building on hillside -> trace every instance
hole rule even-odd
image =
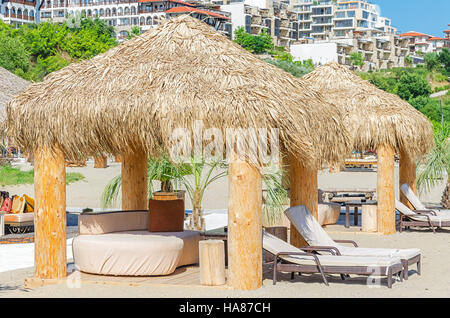
[[[390,18],[380,16],[380,10],[378,6],[366,0],[343,1],[341,0],[334,1],[330,0],[293,0],[290,7],[297,13],[299,22],[299,38],[303,39],[326,40],[330,38],[350,38],[352,33],[357,32],[362,32],[370,36],[374,36],[396,34],[397,29],[392,27]]]
[[[218,28],[217,30],[226,33],[227,28],[224,21],[228,20],[228,18],[214,12],[200,9],[191,10],[196,5],[180,0],[43,0],[44,2],[40,9],[40,16],[43,21],[48,21],[61,22],[83,16],[90,17],[97,17],[106,21],[108,25],[114,27],[119,41],[127,38],[133,27],[137,27],[143,32],[148,30],[153,27],[157,26],[162,18],[173,16],[182,11],[189,14],[202,18],[206,17],[207,23]],[[200,15],[199,10],[202,11]]]
[[[280,2],[260,0],[246,0],[241,2],[235,2],[219,6],[222,11],[230,13],[231,21],[231,30],[233,34],[240,27],[244,27],[246,32],[255,35],[261,34],[264,31],[271,35],[275,46],[282,46],[288,49],[291,43],[298,40],[298,22],[296,14],[292,11],[288,9],[288,5]]]
[[[39,22],[38,15],[35,13],[39,11],[38,10],[39,0],[0,0],[0,20],[4,21],[7,24],[20,25],[28,23],[35,23]]]
[[[317,65],[334,62],[351,67],[352,63],[351,57],[352,53],[360,53],[364,63],[360,70],[365,71],[383,69],[389,69],[395,67],[401,67],[405,66],[405,58],[408,53],[408,41],[395,35],[387,35],[374,37],[355,32],[351,38],[333,38],[326,41],[310,41],[307,43],[295,44],[291,45],[290,51],[294,58],[294,60],[298,60],[302,61],[312,59],[313,63]]]

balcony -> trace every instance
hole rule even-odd
[[[36,1],[32,1],[18,0],[9,0],[9,2],[14,3],[22,4],[24,5],[31,6],[35,7],[36,5]]]

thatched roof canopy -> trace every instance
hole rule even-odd
[[[317,165],[319,157],[332,160],[341,158],[350,144],[343,127],[341,114],[317,93],[305,88],[306,84],[274,66],[259,59],[225,37],[206,24],[189,16],[182,16],[164,22],[158,27],[127,41],[105,53],[86,61],[70,65],[47,76],[42,83],[34,84],[12,101],[7,107],[8,117],[15,120],[9,122],[8,133],[25,149],[58,143],[68,158],[101,153],[117,154],[134,149],[143,148],[149,155],[156,154],[161,148],[170,149],[174,142],[171,137],[174,129],[182,127],[191,128],[196,120],[202,120],[205,128],[214,127],[221,129],[225,134],[225,128],[279,128],[281,148],[298,156],[308,165]]]
[[[6,103],[12,99],[16,95],[27,87],[31,83],[15,75],[4,68],[0,67],[0,122],[3,122],[6,118]]]
[[[378,145],[387,143],[393,147],[397,152],[402,149],[408,152],[412,158],[418,158],[428,152],[433,147],[433,132],[431,123],[427,118],[408,103],[396,95],[384,91],[364,80],[345,67],[333,62],[320,67],[302,78],[312,86],[320,90],[326,98],[342,108],[345,115],[345,123],[350,132],[354,149],[376,149]]]

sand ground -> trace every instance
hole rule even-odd
[[[82,284],[81,288],[69,288],[65,284],[48,286],[32,289],[23,289],[24,278],[33,276],[33,268],[22,269],[0,273],[0,297],[168,297],[450,297],[450,230],[441,230],[435,235],[429,230],[410,231],[387,236],[363,233],[354,228],[346,231],[342,225],[335,225],[325,228],[333,238],[356,240],[361,247],[421,248],[422,253],[422,276],[417,275],[414,265],[410,270],[410,279],[402,283],[396,282],[391,290],[386,287],[386,281],[382,279],[379,288],[367,284],[367,278],[354,276],[350,280],[342,281],[338,275],[329,278],[330,286],[326,288],[318,275],[306,275],[290,280],[288,275],[282,275],[279,283],[273,287],[270,274],[266,275],[261,289],[246,292],[202,287],[164,286],[146,285],[129,287],[109,285]],[[77,171],[85,174],[86,180],[72,184],[67,187],[67,207],[100,207],[100,196],[105,185],[114,176],[120,173],[120,163],[111,163],[107,169],[94,169],[91,161],[86,168],[68,168],[67,171]],[[324,188],[376,188],[376,172],[343,172],[333,175],[323,170],[319,175],[319,187]],[[211,186],[205,196],[204,209],[222,209],[227,207],[228,193],[227,178],[223,178]],[[421,196],[421,200],[434,204],[439,204],[444,185],[441,184],[429,193]],[[32,185],[1,188],[13,194],[34,194]],[[396,167],[396,180],[398,180],[398,167]]]
[[[69,288],[66,284],[45,286],[33,289],[23,289],[24,278],[33,276],[33,268],[0,273],[0,297],[68,297],[72,298],[83,297],[185,297],[193,298],[198,297],[254,297],[258,298],[267,297],[359,297],[450,297],[450,268],[449,264],[450,256],[450,231],[441,230],[438,234],[434,234],[427,230],[398,233],[391,236],[382,236],[375,234],[369,234],[342,232],[342,226],[326,227],[333,238],[350,239],[357,241],[361,247],[390,247],[403,248],[416,247],[422,250],[422,276],[417,275],[415,266],[411,266],[409,280],[401,282],[395,282],[392,289],[387,288],[385,279],[381,279],[381,285],[368,285],[366,277],[354,276],[343,282],[337,274],[328,278],[330,283],[328,287],[323,284],[319,275],[296,276],[292,282],[287,275],[282,275],[277,285],[273,286],[270,273],[265,275],[262,288],[247,292],[206,287],[193,287],[148,285],[134,286],[90,284],[81,284],[81,288]]]

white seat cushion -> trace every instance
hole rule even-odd
[[[286,216],[300,233],[310,246],[332,246],[337,248],[342,255],[351,256],[388,257],[398,257],[402,259],[409,259],[418,255],[420,255],[420,250],[415,248],[407,249],[374,248],[364,248],[348,247],[335,243],[325,230],[320,225],[306,208],[305,206],[298,206],[289,208],[285,212]]]
[[[201,239],[200,232],[194,231],[151,233],[147,231],[125,231],[98,235],[80,235],[74,238],[72,245],[75,264],[83,272],[106,275],[135,276],[142,276],[165,275],[173,273],[178,266],[198,263],[198,243]]]

